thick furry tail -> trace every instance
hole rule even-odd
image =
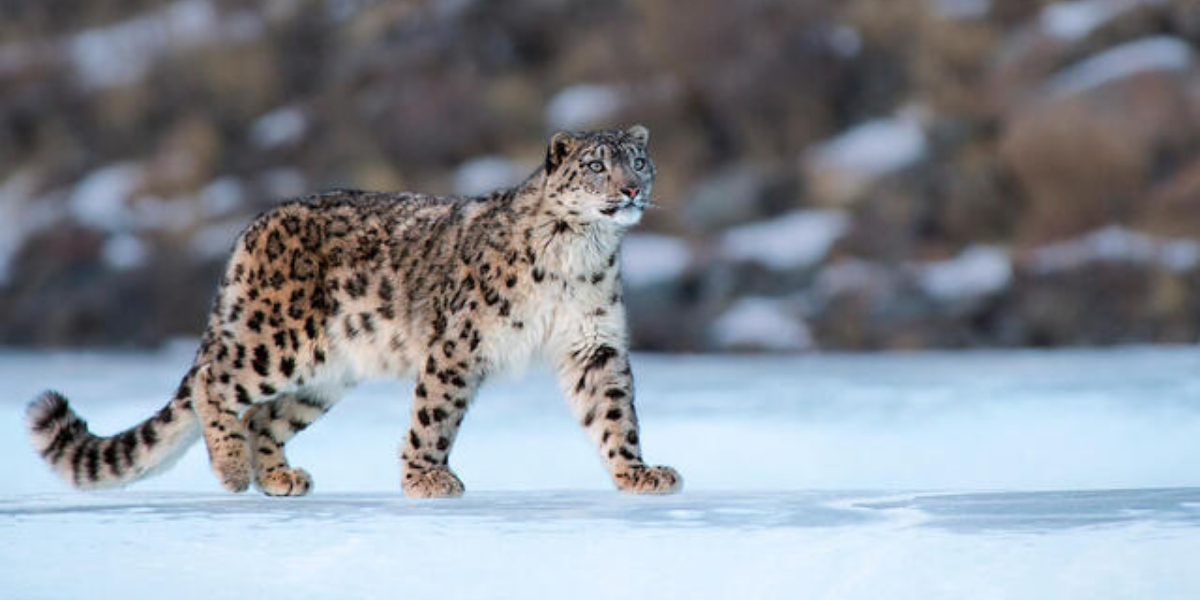
[[[193,368],[183,379],[173,400],[147,420],[114,436],[103,437],[92,434],[87,425],[70,407],[65,397],[54,391],[46,391],[28,406],[27,421],[33,446],[64,481],[79,489],[93,490],[120,487],[167,469],[176,462],[199,436],[200,428],[191,405],[192,388],[198,369]]]

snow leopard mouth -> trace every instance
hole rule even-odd
[[[607,207],[600,210],[601,214],[611,217],[622,211],[631,210],[643,211],[649,203],[640,195],[632,199],[624,199],[613,202]]]

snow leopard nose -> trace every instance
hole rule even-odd
[[[627,186],[621,188],[620,191],[622,195],[631,200],[637,197],[640,190],[637,186]]]

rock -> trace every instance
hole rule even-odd
[[[1200,237],[1200,158],[1193,158],[1164,181],[1160,183],[1151,190],[1146,200],[1139,208],[1137,228],[1162,235]]]
[[[1195,310],[1198,294],[1194,273],[1182,275],[1160,271],[1144,264],[1107,262],[1086,267],[1057,272],[1052,275],[1027,274],[1019,278],[1014,288],[1012,303],[1021,331],[1021,344],[1043,346],[1111,344],[1158,342],[1194,343],[1200,333]]]
[[[796,206],[799,191],[796,173],[785,167],[773,168],[744,161],[723,167],[698,182],[688,194],[687,201],[682,208],[684,219],[690,229],[699,232],[711,232],[776,215]]]
[[[1000,153],[1028,195],[1028,205],[1019,228],[1021,237],[1039,242],[1076,235],[1111,222],[1127,219],[1136,212],[1139,196],[1153,177],[1157,159],[1181,155],[1198,132],[1192,121],[1179,118],[1194,109],[1188,82],[1196,77],[1189,51],[1180,40],[1158,37],[1126,44],[1067,68],[1040,88],[1038,97],[1021,105],[1009,116],[1000,145]],[[1112,64],[1123,65],[1115,72],[1103,68]]]
[[[1036,91],[1039,83],[1063,65],[1078,61],[1124,42],[1160,33],[1170,3],[1159,0],[1073,0],[1062,2],[1044,3],[1039,12],[1011,33],[997,53],[997,58],[989,76],[988,87],[994,104],[1002,113],[1029,99]]]

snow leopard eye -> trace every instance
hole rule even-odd
[[[600,173],[605,170],[605,166],[603,162],[599,160],[595,160],[590,162],[586,165],[592,172],[596,173]]]
[[[640,171],[644,169],[646,165],[646,162],[644,158],[638,157],[633,161],[633,166],[636,170]]]

